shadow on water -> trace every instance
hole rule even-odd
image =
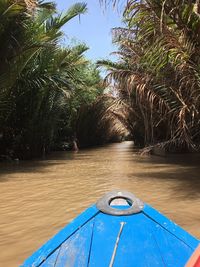
[[[132,157],[131,160],[133,164],[139,166],[138,170],[134,170],[126,174],[127,178],[131,180],[133,178],[140,178],[153,181],[158,180],[173,180],[177,181],[173,185],[173,192],[182,191],[183,195],[182,197],[193,199],[200,196],[200,154],[183,154],[169,155],[165,157],[153,156],[140,156],[134,147],[130,146],[117,150],[112,150],[112,145],[110,153],[119,153],[118,157],[120,160],[120,152],[123,160],[130,159],[130,153]],[[102,156],[98,159],[98,152],[100,152],[106,148],[101,147],[79,151],[78,153],[69,151],[65,152],[55,152],[49,155],[46,159],[42,160],[7,162],[0,162],[0,182],[7,182],[8,180],[16,178],[15,174],[19,176],[31,173],[36,175],[44,174],[47,172],[46,168],[50,169],[56,166],[62,168],[67,168],[67,164],[70,162],[71,167],[71,161],[89,161],[91,165],[91,157],[96,161],[102,161]],[[96,159],[94,157],[94,151],[97,155]],[[103,158],[104,162],[108,158]],[[109,149],[109,145],[108,147],[105,149]]]
[[[92,155],[94,151],[98,153],[99,150],[102,150],[106,148],[102,146],[98,146],[100,147],[92,147],[78,151],[79,152],[73,151],[61,151],[53,152],[47,156],[43,159],[24,160],[20,161],[5,161],[0,162],[0,183],[5,182],[11,179],[15,179],[14,175],[12,176],[14,177],[9,177],[6,175],[12,174],[24,174],[33,173],[38,174],[47,173],[46,168],[50,168],[54,166],[64,165],[62,167],[66,168],[68,163],[72,161],[83,161],[91,160]]]
[[[38,247],[57,231],[59,227],[63,226],[106,192],[118,188],[130,191],[134,193],[145,202],[150,204],[197,237],[200,237],[199,220],[200,208],[199,204],[200,190],[200,154],[172,155],[168,157],[146,156],[139,156],[130,141],[86,150],[81,150],[77,153],[69,152],[55,152],[48,156],[46,160],[40,160],[0,163],[0,216],[1,220],[0,229],[0,265],[8,267],[17,266]]]
[[[62,165],[66,165],[68,161],[75,160],[75,153],[71,152],[55,152],[50,155],[44,159],[33,160],[25,161],[10,161],[0,162],[0,183],[5,182],[9,180],[15,178],[13,177],[9,177],[6,175],[13,174],[24,174],[33,173],[37,174],[42,173],[46,173],[46,167],[50,168],[54,166]]]
[[[127,178],[131,180],[134,177],[155,181],[156,180],[174,180],[177,182],[172,184],[175,192],[182,190],[183,196],[191,199],[199,197],[200,193],[200,154],[184,154],[168,155],[167,157],[151,156],[140,156],[137,150],[130,146],[123,148],[119,151],[115,150],[112,151],[112,146],[110,153],[119,153],[118,158],[120,158],[120,152],[123,160],[130,159],[130,153],[132,157],[131,160],[133,164],[139,166],[138,170],[134,170],[126,174]],[[46,168],[50,169],[57,165],[66,169],[68,163],[72,164],[72,159],[74,162],[81,161],[90,161],[89,164],[91,164],[91,157],[95,161],[107,161],[106,156],[103,160],[101,156],[98,160],[98,152],[101,152],[104,148],[100,147],[86,150],[79,151],[78,153],[69,151],[65,152],[55,152],[48,156],[47,159],[41,160],[10,162],[0,162],[0,182],[6,182],[11,179],[15,179],[15,175],[8,177],[12,174],[24,175],[30,173],[37,175],[46,173],[47,172]],[[94,151],[97,155],[94,159]],[[109,145],[108,147],[105,149],[109,149]]]
[[[167,173],[150,171],[148,173],[144,172],[137,173],[137,177],[150,180],[152,181],[156,179],[161,180],[176,180],[176,183],[173,184],[173,188],[174,192],[178,192],[182,191],[183,195],[182,197],[189,198],[191,199],[200,197],[200,183],[199,172],[199,168],[191,167],[193,168],[187,168],[186,166],[186,168],[179,170],[179,174],[177,176],[177,170],[175,171],[167,171]]]
[[[135,171],[134,173],[138,178],[147,179],[152,181],[159,180],[174,180],[173,187],[174,192],[181,192],[183,193],[182,197],[189,199],[200,198],[200,154],[177,154],[175,155],[169,155],[165,157],[155,156],[142,156],[134,157],[134,161],[135,163],[143,165],[139,172],[136,175]],[[131,173],[128,177],[132,177]]]
[[[3,182],[9,181],[11,179],[15,179],[15,177],[10,177],[7,175],[15,174],[19,174],[33,173],[38,174],[43,172],[44,173],[46,172],[44,168],[48,166],[49,167],[55,165],[62,165],[62,163],[54,162],[42,162],[42,163],[38,161],[39,162],[35,162],[35,166],[33,162],[30,165],[25,163],[24,162],[19,164],[17,163],[6,163],[4,166],[1,162],[0,169],[0,183]]]

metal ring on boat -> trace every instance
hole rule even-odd
[[[135,195],[129,192],[125,191],[116,190],[106,194],[99,200],[98,201],[96,205],[99,210],[104,213],[112,215],[120,216],[125,215],[129,215],[141,212],[143,210],[144,204],[141,200],[135,197]],[[127,201],[131,206],[128,208],[123,210],[121,209],[114,208],[110,206],[111,202],[115,199],[123,199]]]

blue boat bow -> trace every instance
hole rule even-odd
[[[128,192],[118,190],[107,194],[97,202],[97,204],[89,208],[69,224],[24,262],[23,267],[51,267],[49,266],[62,267],[66,266],[73,267],[144,267],[184,267],[186,263],[196,249],[200,242],[180,227],[157,211],[150,206],[137,199],[134,195]],[[117,201],[126,200],[125,205],[121,206],[113,206],[113,201]]]

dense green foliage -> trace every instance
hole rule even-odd
[[[113,39],[119,46],[119,61],[115,63],[107,61],[102,61],[98,64],[105,66],[109,71],[107,79],[112,81],[115,85],[119,97],[127,108],[127,125],[132,133],[134,140],[141,145],[152,145],[159,144],[171,151],[194,151],[199,150],[200,138],[200,55],[200,8],[199,1],[179,0],[149,0],[143,1],[129,0],[123,15],[125,26],[124,28],[116,28],[113,32]]]
[[[55,147],[55,143],[64,140],[68,140],[74,136],[76,131],[78,114],[82,105],[90,105],[97,97],[103,93],[103,88],[100,75],[95,66],[88,62],[84,56],[84,52],[88,49],[84,44],[80,44],[72,46],[63,47],[59,44],[63,34],[60,28],[71,19],[81,14],[85,13],[87,9],[85,3],[78,3],[74,5],[65,13],[61,14],[57,13],[54,4],[50,3],[42,4],[42,3],[30,5],[28,1],[24,1],[0,0],[0,116],[0,155],[10,155],[10,157],[29,158],[43,154],[50,150],[51,147]]]
[[[60,45],[63,35],[61,28],[66,23],[73,18],[86,12],[88,7],[83,3],[78,3],[74,5],[63,14],[57,13],[53,3],[39,3],[23,0],[18,1],[6,0],[0,0],[0,130],[0,155],[10,154],[11,157],[29,158],[43,154],[57,147],[64,141],[69,143],[78,138],[79,146],[101,144],[124,135],[124,126],[131,133],[136,145],[147,146],[159,145],[170,151],[198,151],[200,147],[200,52],[200,6],[198,1],[173,0],[148,0],[144,1],[128,0],[123,14],[124,28],[114,28],[113,33],[113,40],[119,47],[118,53],[120,59],[116,62],[101,61],[97,64],[108,68],[107,84],[114,86],[115,94],[104,94],[104,87],[99,72],[95,66],[85,58],[84,53],[88,48],[85,44],[79,44],[69,45],[64,47]]]

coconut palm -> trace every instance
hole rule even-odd
[[[126,27],[113,29],[114,41],[119,45],[119,49],[118,53],[120,58],[117,64],[103,61],[98,63],[108,67],[109,72],[108,77],[112,79],[118,88],[120,98],[128,104],[131,108],[130,117],[135,131],[143,129],[144,144],[149,145],[160,143],[170,150],[195,150],[199,149],[199,124],[200,120],[199,113],[199,80],[200,76],[199,67],[199,47],[200,38],[199,34],[200,18],[198,11],[198,3],[195,1],[165,1],[149,0],[138,2],[139,1],[129,0],[123,15]]]
[[[88,48],[83,44],[79,44],[72,47],[66,47],[62,48],[59,43],[63,35],[61,27],[70,20],[75,17],[85,13],[87,10],[85,3],[78,3],[74,5],[62,14],[56,13],[55,5],[51,3],[43,4],[39,3],[33,6],[27,5],[27,1],[17,1],[17,2],[1,0],[2,2],[0,13],[0,34],[2,42],[0,44],[0,111],[1,143],[1,153],[5,153],[8,148],[13,151],[19,157],[30,157],[38,155],[48,150],[54,140],[59,128],[61,117],[65,115],[71,100],[76,92],[84,88],[86,90],[91,86],[87,80],[86,75],[82,75],[82,69],[90,63],[85,59],[84,53]],[[87,93],[90,99],[91,94]],[[2,46],[7,43],[6,47]],[[96,82],[98,84],[98,78]]]

